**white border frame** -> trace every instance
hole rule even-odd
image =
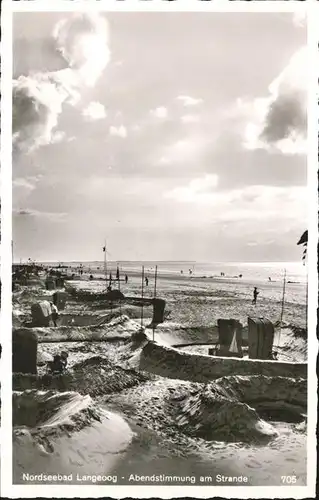
[[[319,38],[318,34],[319,6],[315,0],[304,2],[271,1],[261,2],[228,2],[224,0],[205,1],[195,0],[177,0],[173,1],[155,0],[50,0],[39,0],[14,2],[3,0],[1,21],[2,35],[1,45],[2,53],[2,66],[1,93],[2,97],[1,118],[1,150],[2,180],[1,189],[2,211],[1,225],[2,233],[1,257],[2,311],[0,319],[1,340],[3,348],[0,368],[2,384],[1,474],[1,496],[13,498],[56,497],[80,497],[145,498],[156,497],[167,498],[178,497],[207,498],[219,496],[225,498],[315,498],[316,472],[316,426],[317,390],[316,361],[318,346],[316,335],[318,292],[317,259],[318,226],[317,213],[317,180],[318,158],[318,120],[317,101],[318,97],[317,76],[318,57],[317,46]],[[10,375],[12,371],[12,358],[11,335],[12,326],[11,311],[11,280],[12,196],[12,166],[11,162],[12,144],[11,132],[12,112],[12,12],[48,11],[69,12],[73,11],[172,12],[295,12],[308,11],[308,45],[309,63],[308,98],[308,181],[309,217],[308,221],[309,237],[308,260],[309,271],[308,300],[308,425],[307,448],[307,486],[258,487],[254,486],[161,486],[160,491],[158,486],[122,486],[12,485],[12,426],[11,422],[12,406],[12,379]]]

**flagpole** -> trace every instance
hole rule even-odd
[[[112,290],[112,273],[110,270],[109,279],[109,289],[111,293]],[[111,298],[111,312],[113,312],[113,302]]]
[[[107,288],[107,267],[106,250],[106,238],[105,240],[105,244],[103,249],[104,251],[104,268],[105,278],[106,290]]]
[[[306,277],[307,275],[306,284],[306,333],[308,329],[308,268],[307,270]],[[307,249],[307,245],[304,251],[302,259],[303,261],[303,265],[306,266]]]
[[[118,284],[118,288],[119,292],[121,291],[120,288],[120,275],[119,266],[117,263],[117,274]],[[121,303],[121,297],[120,300],[120,314],[122,314]]]
[[[154,299],[156,298],[157,284],[157,264],[155,267],[155,271],[154,288]],[[153,322],[153,342],[155,338],[155,327]]]
[[[281,307],[280,325],[280,327],[278,341],[278,348],[280,343],[280,338],[282,329],[282,325],[284,310],[285,288],[286,290],[286,268],[284,271],[283,291]]]
[[[144,295],[144,264],[142,267],[142,298],[141,315],[141,329],[143,326],[143,307],[144,303],[143,305]]]

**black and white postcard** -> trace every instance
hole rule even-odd
[[[315,483],[317,255],[317,156],[316,93],[317,44],[312,26],[316,10],[312,2],[268,2],[132,1],[4,2],[2,186],[2,399],[2,496],[31,497],[155,497],[312,498]]]

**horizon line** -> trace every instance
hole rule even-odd
[[[158,262],[167,263],[181,263],[204,264],[265,264],[269,263],[284,264],[299,264],[303,265],[302,260],[288,261],[279,261],[271,260],[265,261],[261,260],[255,261],[233,261],[229,260],[225,261],[217,261],[183,260],[169,260],[171,259],[163,260],[144,259],[136,260],[129,260],[125,259],[115,260],[111,259],[107,261],[110,263],[120,263],[124,262],[133,263],[138,263],[147,262],[154,263]],[[61,260],[51,260],[31,259],[30,257],[31,262],[48,263],[82,263],[103,262],[103,260]],[[30,259],[20,259],[18,262],[15,258],[12,262],[12,264],[27,263]]]

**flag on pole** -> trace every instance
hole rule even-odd
[[[302,245],[304,248],[302,258],[303,263],[305,266],[307,256],[308,238],[308,230],[306,230],[302,235],[297,243],[297,245]]]
[[[303,245],[308,243],[308,230],[306,230],[302,235],[297,243],[297,245],[301,245],[301,244]]]
[[[103,252],[106,252],[106,248],[107,247],[103,246]]]

